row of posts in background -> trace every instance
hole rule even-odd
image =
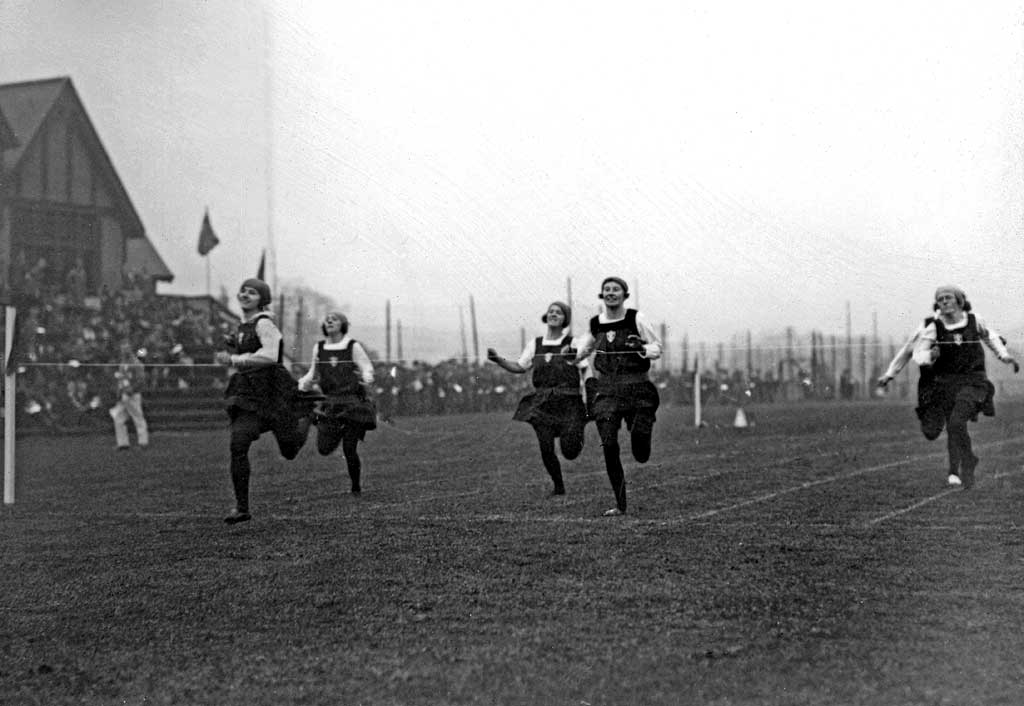
[[[692,350],[687,333],[679,344],[678,358],[674,359],[668,324],[661,322],[659,334],[663,344],[663,354],[656,367],[663,373],[687,376],[700,369],[705,376],[722,381],[723,385],[760,385],[772,388],[773,398],[802,399],[810,396],[851,399],[868,397],[876,392],[874,383],[896,353],[897,347],[891,340],[884,351],[878,335],[877,314],[873,314],[873,331],[870,339],[864,334],[854,338],[849,303],[846,312],[846,341],[834,335],[829,337],[812,330],[808,340],[799,340],[794,327],[788,327],[783,337],[760,336],[756,346],[751,332],[747,330],[742,341],[735,336],[729,345],[719,343],[713,346],[701,341]],[[463,310],[460,306],[460,332],[463,360],[481,363],[474,298],[469,296],[469,306],[472,344],[472,356],[468,347]],[[386,304],[386,360],[391,360],[391,309],[389,300]],[[398,321],[397,336],[397,359],[402,360],[401,325]],[[520,328],[520,349],[525,348],[528,338],[526,328]],[[567,283],[567,300],[572,303],[572,287],[570,279]],[[904,387],[897,381],[900,394],[906,394]]]
[[[873,313],[871,334],[853,333],[851,308],[847,303],[844,333],[826,334],[816,330],[800,332],[793,326],[781,332],[753,334],[750,330],[735,335],[727,342],[691,341],[688,332],[678,336],[665,321],[658,326],[663,345],[663,356],[655,365],[655,370],[665,375],[691,376],[698,366],[707,377],[731,381],[732,385],[751,384],[772,388],[776,399],[830,398],[864,399],[881,394],[874,385],[904,341],[880,340],[877,313]],[[480,344],[475,301],[470,295],[467,307],[459,306],[459,341],[452,344],[452,351],[461,350],[461,361],[483,365],[485,358]],[[319,322],[324,312],[322,302],[316,305],[316,311],[307,310],[301,296],[292,298],[288,313],[292,315],[285,319],[285,302],[290,298],[285,294],[278,299],[278,321],[294,321],[294,331],[305,331],[310,342],[319,336]],[[403,347],[402,320],[393,320],[390,299],[384,306],[384,350],[371,351],[375,358],[400,364],[408,362]],[[890,386],[889,396],[906,397],[916,377],[916,366],[910,363]],[[303,336],[295,337],[292,352],[295,361],[305,361],[309,347],[303,345]],[[536,332],[519,328],[520,351]],[[570,281],[567,285],[567,298],[571,301],[572,294]]]

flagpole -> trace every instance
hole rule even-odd
[[[211,284],[211,276],[210,257],[208,252],[204,257],[205,266],[206,289],[208,308],[208,323],[212,324],[214,320],[212,301]]]
[[[567,303],[571,311],[573,307],[573,303],[572,284],[571,275],[567,279],[566,287],[567,287]],[[567,328],[567,333],[571,334],[572,330],[570,320],[570,324]]]
[[[460,304],[459,309],[460,335],[462,348],[462,358],[463,362],[468,363],[468,352],[465,326],[462,306]]]
[[[275,210],[274,177],[274,111],[273,94],[274,90],[272,69],[273,63],[273,52],[270,11],[264,7],[263,18],[264,42],[264,84],[265,96],[264,100],[266,177],[267,237],[267,248],[270,253],[270,274],[272,291],[277,291],[277,267],[276,248],[274,240],[274,215]]]
[[[390,364],[392,361],[391,352],[392,354],[391,343],[391,309],[390,300],[386,300],[385,313],[386,339],[386,349],[385,358],[386,362]]]
[[[701,378],[700,366],[701,362],[699,356],[695,358],[694,364],[695,366],[693,380],[694,427],[699,429],[702,425],[702,401]]]
[[[475,363],[479,366],[480,358],[479,353],[478,334],[476,314],[474,299],[472,295],[470,295],[469,300],[472,331],[472,337]]]
[[[303,346],[304,316],[304,298],[300,295],[298,298],[295,316],[295,328],[293,349],[295,352],[295,359],[301,361],[303,357]]]

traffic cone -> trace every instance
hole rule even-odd
[[[741,407],[739,407],[736,413],[733,426],[736,428],[748,428],[748,421],[744,409]]]

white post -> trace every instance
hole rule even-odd
[[[7,369],[6,362],[11,360],[16,322],[16,308],[8,303],[5,310],[4,400],[4,505],[12,505],[15,500],[15,430],[16,402],[16,366]]]
[[[693,387],[694,391],[693,395],[694,405],[694,426],[699,429],[702,424],[702,410],[701,387],[700,360],[698,356],[695,363],[694,380]]]

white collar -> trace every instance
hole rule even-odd
[[[955,329],[964,327],[969,322],[969,314],[965,311],[960,312],[963,318],[960,320],[953,322],[948,322],[939,315],[938,320],[942,322],[943,326],[948,329]]]
[[[346,347],[351,339],[349,335],[345,334],[338,342],[332,342],[328,339],[324,339],[324,347],[330,349],[341,349]]]

